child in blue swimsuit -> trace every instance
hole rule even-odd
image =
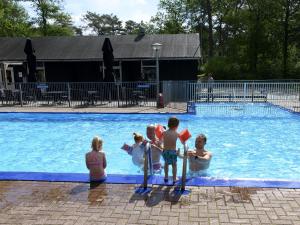
[[[176,142],[179,135],[177,132],[177,129],[179,125],[179,121],[176,117],[171,117],[170,119],[169,117],[168,125],[169,129],[163,132],[163,155],[162,153],[165,163],[164,168],[165,174],[164,181],[168,183],[168,169],[169,165],[172,165],[173,185],[175,182],[179,179],[176,177],[177,171],[177,159]]]

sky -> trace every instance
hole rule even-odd
[[[88,11],[95,12],[99,14],[113,14],[117,16],[120,20],[124,22],[128,20],[132,20],[138,22],[149,22],[150,18],[156,14],[158,7],[159,0],[64,0],[63,2],[64,10],[71,15],[74,25],[78,26],[82,25],[81,19],[84,14]],[[30,16],[33,16],[34,14],[29,2],[24,2],[20,3],[28,10]]]

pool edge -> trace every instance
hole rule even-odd
[[[195,177],[193,178],[188,178],[186,182],[186,186],[205,186],[228,187],[245,187],[268,188],[279,188],[300,189],[300,180],[286,180],[264,179],[248,179],[244,178],[236,179],[226,179],[206,177]],[[57,173],[35,172],[0,172],[0,181],[33,181],[56,182],[68,182],[89,183],[89,177],[88,173]],[[103,183],[114,184],[143,184],[143,175],[128,175],[108,174],[107,178]],[[172,185],[171,180],[169,183],[165,183],[162,176],[151,176],[148,180],[149,184],[158,185]],[[175,184],[180,185],[181,181]]]

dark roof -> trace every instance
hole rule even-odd
[[[102,47],[105,37],[109,37],[113,47],[115,59],[145,59],[154,57],[154,53],[151,45],[154,43],[162,43],[162,48],[159,54],[160,59],[164,59],[179,58],[183,59],[198,58],[200,57],[199,43],[199,38],[198,34],[164,34],[162,35],[146,35],[140,38],[135,35],[109,36],[85,36],[63,37],[38,37],[32,38],[32,42],[35,49],[36,56],[38,61],[78,60],[102,60]],[[26,59],[24,49],[26,38],[0,37],[0,61],[22,61]]]

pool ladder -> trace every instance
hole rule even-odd
[[[148,178],[149,178],[148,174],[148,170],[150,167],[150,176],[154,175],[153,174],[153,170],[152,166],[148,167],[150,166],[148,165],[152,165],[151,153],[150,148],[151,150],[150,144],[148,143],[145,148],[144,155],[144,173],[143,184],[143,188],[146,189],[148,188]],[[183,162],[182,177],[181,188],[181,192],[183,192],[185,191],[186,181],[187,163],[187,151],[188,149],[187,144],[184,144],[184,151]]]

